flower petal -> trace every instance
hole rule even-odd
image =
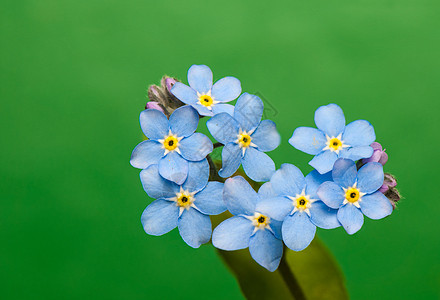
[[[249,216],[254,215],[256,204],[259,199],[258,195],[250,185],[243,177],[239,176],[235,176],[235,177],[227,179],[224,185],[223,199],[229,211],[234,215],[238,215],[243,214]]]
[[[357,187],[361,192],[370,194],[378,190],[382,185],[384,181],[384,176],[383,167],[380,163],[374,162],[370,162],[361,167],[358,172],[357,177],[358,181]]]
[[[173,134],[175,134],[179,137],[187,137],[193,134],[197,128],[199,120],[199,116],[197,112],[193,107],[187,105],[178,108],[172,113],[169,120],[170,128]]]
[[[143,211],[141,218],[141,222],[146,233],[152,235],[159,236],[169,232],[177,226],[179,209],[174,202],[164,200],[160,199],[153,202]]]
[[[169,153],[159,161],[159,171],[160,175],[166,179],[174,182],[179,185],[183,184],[187,177],[188,171],[188,162],[180,156],[177,152],[174,151]]]
[[[233,100],[237,98],[240,94],[242,90],[240,81],[234,77],[226,77],[219,80],[213,85],[211,94],[215,101],[224,102],[228,102]]]
[[[313,239],[315,235],[316,230],[316,226],[311,222],[308,216],[305,212],[299,212],[299,211],[291,216],[287,216],[284,221],[282,227],[282,234],[284,243],[292,250],[296,251],[300,251],[306,248],[310,244]]]
[[[168,120],[166,116],[161,112],[157,110],[153,109],[148,109],[140,112],[140,122],[141,128],[144,134],[150,139],[156,140],[165,138],[163,137],[168,134],[169,128]]]
[[[275,192],[273,191],[272,186],[270,182],[266,182],[259,188],[258,193],[260,196],[260,198],[269,197],[273,197],[277,196]]]
[[[353,147],[360,146],[369,146],[376,138],[373,126],[369,122],[365,120],[358,120],[352,122],[346,126],[344,132],[342,136],[342,140],[347,144]]]
[[[234,113],[234,118],[238,121],[240,125],[242,130],[248,131],[252,131],[257,127],[261,120],[264,108],[262,100],[258,96],[247,93],[243,93],[239,98],[235,106]]]
[[[216,215],[226,211],[226,206],[223,200],[223,190],[224,184],[220,182],[210,181],[204,189],[195,195],[196,200],[194,203],[198,210],[207,215]]]
[[[234,142],[236,140],[239,133],[239,126],[238,122],[227,113],[220,113],[208,120],[206,124],[208,129],[213,137],[219,142],[225,145],[230,142]]]
[[[211,239],[212,227],[210,218],[206,215],[201,213],[194,208],[190,208],[184,211],[181,216],[178,220],[178,226],[179,232],[184,241],[190,246],[194,248],[199,248],[201,244],[207,243]]]
[[[290,144],[297,149],[308,154],[316,155],[322,151],[326,144],[326,139],[322,131],[314,128],[306,127],[300,127],[296,128],[292,136],[289,140]]]
[[[191,192],[198,192],[202,190],[207,185],[209,177],[210,168],[207,159],[204,159],[198,162],[188,162],[188,174],[187,178],[182,186],[184,190],[187,190]]]
[[[176,82],[171,89],[171,93],[177,98],[181,101],[186,104],[192,105],[196,103],[198,100],[197,92],[195,90],[188,86],[180,82]]]
[[[248,176],[253,180],[258,182],[271,180],[270,179],[275,171],[275,165],[273,161],[267,154],[256,149],[250,146],[246,151],[244,157],[242,161],[243,168],[247,176]]]
[[[273,219],[280,221],[283,221],[284,219],[294,208],[292,200],[285,197],[279,197],[263,198],[257,203],[256,207],[256,211],[268,216]]]
[[[145,191],[150,197],[155,199],[164,198],[168,198],[175,197],[176,193],[179,191],[179,187],[174,183],[170,181],[166,180],[159,174],[158,165],[152,165],[146,169],[145,169],[140,172],[140,177],[143,187]]]
[[[320,185],[318,189],[317,193],[320,199],[328,206],[332,208],[337,209],[341,206],[345,198],[345,195],[343,189],[337,184],[333,182],[329,181],[327,181]]]
[[[276,125],[273,121],[269,120],[263,120],[258,126],[254,133],[251,136],[253,143],[257,145],[258,150],[265,152],[273,150],[279,146],[281,139],[280,135],[276,129]]]
[[[350,159],[354,161],[364,158],[368,158],[372,156],[373,154],[373,148],[369,146],[358,146],[356,147],[344,149],[340,152],[339,157],[344,158]]]
[[[344,114],[342,110],[338,105],[334,104],[330,104],[328,105],[319,107],[315,113],[315,123],[320,130],[330,137],[336,137],[343,132],[345,125],[345,119]]]
[[[196,132],[190,136],[185,138],[180,141],[179,149],[181,152],[182,157],[190,161],[199,161],[203,159],[210,153],[213,151],[213,145],[210,139],[205,135],[201,133]]]
[[[249,250],[252,257],[256,262],[271,272],[275,271],[278,267],[283,253],[283,245],[282,241],[278,239],[268,230],[259,230],[249,239]]]
[[[347,159],[339,158],[335,163],[332,172],[332,176],[335,183],[342,187],[347,188],[353,186],[356,181],[357,171],[356,165],[354,161]]]
[[[191,104],[193,108],[195,108],[200,115],[203,116],[212,116],[214,115],[213,112],[206,107],[202,105],[197,102],[198,103]]]
[[[332,181],[332,177],[330,172],[324,174],[320,174],[317,170],[313,170],[305,177],[306,187],[306,194],[310,196],[313,200],[314,199],[318,198],[317,191],[319,187],[323,182],[328,181]]]
[[[338,210],[330,208],[321,201],[317,201],[312,204],[310,209],[311,219],[312,223],[321,228],[328,229],[332,229],[341,226],[338,220],[337,215]]]
[[[209,92],[211,89],[213,81],[213,75],[211,70],[208,66],[204,65],[192,65],[188,71],[188,80],[189,84],[193,89],[201,94],[205,94]]]
[[[223,147],[222,154],[222,168],[220,169],[219,174],[221,177],[225,178],[229,177],[236,172],[240,165],[242,160],[242,151],[237,144],[233,143],[228,143]]]
[[[212,106],[212,111],[214,115],[216,115],[222,113],[226,113],[230,115],[231,116],[233,116],[234,112],[234,106],[229,104],[226,104],[220,103]]]
[[[349,203],[341,207],[338,212],[337,215],[339,221],[346,231],[350,235],[355,233],[360,230],[363,224],[364,220],[362,212],[356,207],[352,204]]]
[[[227,219],[218,225],[214,230],[212,236],[212,242],[215,247],[219,249],[230,251],[244,249],[248,247],[249,243],[249,239],[253,231],[254,227],[251,221],[243,217],[238,216]]]
[[[300,170],[295,166],[291,164],[285,163],[281,165],[281,168],[274,173],[270,181],[272,186],[273,191],[280,196],[296,196],[296,194],[301,194],[301,193],[305,186],[305,181],[304,176]]]
[[[329,150],[327,150],[320,153],[313,158],[309,163],[309,165],[310,165],[316,169],[319,173],[324,174],[332,170],[334,164],[337,159],[337,157],[336,153]]]
[[[393,210],[392,206],[389,199],[380,192],[376,192],[369,195],[364,195],[359,203],[361,208],[362,213],[371,219],[378,220],[376,219],[381,219],[391,214]]]
[[[133,167],[141,169],[145,169],[153,164],[157,164],[164,154],[164,150],[161,144],[155,141],[151,140],[147,140],[142,142],[136,146],[131,155],[130,163]]]

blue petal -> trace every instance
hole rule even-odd
[[[206,107],[202,105],[197,102],[198,103],[191,104],[193,108],[195,108],[200,115],[203,116],[212,116],[214,115],[213,112]]]
[[[220,103],[221,104],[216,104],[212,106],[212,111],[214,115],[216,115],[222,113],[226,113],[230,115],[231,116],[233,116],[234,111],[234,107],[233,105]]]
[[[271,180],[270,179],[275,171],[275,165],[273,161],[267,154],[256,149],[250,146],[246,151],[244,157],[242,161],[243,168],[247,176],[248,176],[253,180],[258,182]]]
[[[190,161],[199,161],[203,159],[210,153],[213,151],[213,145],[210,139],[206,135],[197,132],[192,135],[181,140],[180,142],[179,149],[181,152],[182,157]]]
[[[283,196],[295,196],[301,193],[305,186],[305,180],[303,175],[301,171],[295,166],[291,164],[286,163],[281,166],[281,168],[275,172],[270,181],[272,186],[273,191],[278,195]]]
[[[297,149],[308,154],[315,155],[321,152],[321,150],[325,147],[326,143],[326,139],[322,131],[318,130],[314,128],[306,127],[298,127],[294,132],[292,136],[289,140],[290,144]]]
[[[179,185],[183,184],[187,177],[188,171],[188,162],[180,156],[177,152],[174,151],[169,153],[159,161],[159,171],[160,175],[166,179],[174,182]]]
[[[341,226],[337,218],[337,214],[338,210],[330,208],[321,201],[317,201],[312,204],[310,208],[311,220],[315,225],[321,228],[328,229],[332,229]]]
[[[355,161],[364,158],[368,158],[372,156],[374,151],[372,147],[370,146],[361,146],[357,147],[344,149],[340,152],[339,157],[344,158],[350,159]]]
[[[393,210],[392,206],[389,199],[380,192],[376,192],[369,195],[364,195],[359,203],[361,208],[362,213],[371,219],[381,219],[391,214]]]
[[[175,202],[168,201],[160,199],[153,202],[146,208],[142,214],[141,222],[146,233],[152,235],[158,236],[167,233],[176,227],[178,222],[178,218],[179,208],[177,207]]]
[[[341,224],[349,235],[353,234],[360,230],[363,224],[364,220],[362,212],[352,204],[348,203],[340,208],[337,214],[338,219]]]
[[[149,196],[156,199],[163,198],[170,198],[175,197],[177,192],[179,191],[179,187],[176,184],[161,177],[158,170],[158,165],[152,165],[144,170],[140,172],[140,178],[144,189]]]
[[[255,131],[251,136],[253,143],[257,146],[258,150],[265,152],[273,150],[279,146],[281,139],[280,135],[276,129],[276,125],[273,121],[269,120],[263,120],[259,125]]]
[[[282,228],[282,234],[284,242],[289,249],[296,251],[300,251],[306,248],[310,244],[313,239],[315,235],[316,230],[316,226],[311,222],[308,216],[305,212],[297,212],[291,216],[287,216],[283,223]]]
[[[204,94],[208,93],[211,89],[213,81],[213,76],[212,72],[208,66],[204,65],[192,65],[188,71],[188,81],[191,87],[198,92],[202,94]]]
[[[270,222],[270,227],[272,230],[272,232],[277,239],[282,240],[282,226],[283,222],[275,219],[271,219]]]
[[[178,82],[176,82],[171,89],[171,93],[177,98],[181,101],[186,104],[192,105],[196,103],[198,100],[197,92],[195,90],[188,86],[182,83]]]
[[[250,216],[254,215],[256,204],[259,199],[258,195],[244,178],[240,176],[235,176],[235,177],[227,179],[224,186],[223,198],[227,208],[234,215],[239,215],[241,214]]]
[[[141,169],[145,169],[153,164],[157,164],[164,154],[164,150],[161,144],[155,141],[151,140],[147,140],[142,142],[136,146],[131,155],[130,163],[133,167]]]
[[[309,163],[310,165],[316,169],[319,173],[324,174],[332,170],[334,164],[337,159],[337,156],[335,152],[328,150],[327,150],[320,153],[313,158]]]
[[[352,122],[346,126],[343,134],[342,139],[344,142],[352,147],[361,146],[369,146],[373,142],[374,142],[376,137],[373,126],[369,122],[365,120],[358,120],[353,122]]]
[[[340,186],[346,188],[353,186],[356,181],[357,171],[356,165],[354,161],[348,159],[344,159],[340,158],[335,163],[333,168],[332,175],[334,182]]]
[[[192,107],[187,105],[182,107],[177,108],[171,115],[169,120],[170,128],[173,134],[175,134],[179,137],[185,137],[189,136],[194,133],[198,126],[199,118],[197,111]]]
[[[195,195],[196,200],[194,203],[198,210],[205,214],[210,215],[216,215],[226,211],[226,206],[223,200],[223,190],[224,184],[220,182],[210,181],[204,189]]]
[[[148,109],[140,112],[140,120],[141,128],[144,134],[150,139],[156,140],[165,138],[163,137],[168,135],[169,130],[169,126],[167,117],[161,112],[155,109]]]
[[[361,192],[370,194],[378,190],[382,185],[384,181],[384,176],[383,167],[380,163],[374,162],[369,162],[359,169],[357,176],[357,187]]]
[[[185,210],[182,214],[178,221],[178,226],[179,232],[184,241],[190,246],[194,248],[199,248],[201,244],[207,243],[210,240],[212,231],[211,221],[209,216],[203,214],[193,208],[188,209],[190,210]]]
[[[209,173],[210,169],[207,159],[204,159],[198,162],[188,162],[188,175],[186,180],[183,185],[183,189],[192,192],[198,192],[202,190],[207,185],[209,177]]]
[[[273,197],[277,196],[275,192],[273,191],[272,186],[270,182],[266,182],[259,188],[258,193],[260,196],[260,198],[269,197]]]
[[[252,131],[257,127],[261,120],[264,108],[262,100],[257,96],[246,93],[243,93],[239,98],[235,106],[234,114],[234,118],[238,121],[240,125],[242,130],[247,131]]]
[[[237,144],[233,143],[229,143],[224,146],[224,147],[222,151],[222,167],[219,172],[219,175],[224,178],[230,177],[230,176],[236,172],[239,167],[241,163],[242,157],[242,151]]]
[[[215,101],[223,102],[227,102],[231,101],[235,99],[240,95],[241,91],[241,83],[237,78],[233,77],[226,77],[219,80],[213,85],[211,94]]]
[[[249,239],[249,250],[252,257],[256,262],[271,272],[275,271],[278,267],[283,253],[283,246],[282,241],[278,239],[268,230],[259,230]]]
[[[212,242],[215,247],[219,249],[226,250],[230,251],[243,249],[247,248],[249,244],[249,240],[254,228],[251,221],[243,217],[238,216],[227,219],[221,223],[214,229],[212,237]]]
[[[274,219],[279,221],[283,221],[286,216],[294,209],[293,201],[285,197],[281,197],[263,198],[257,203],[256,207],[256,211],[257,211]]]
[[[316,110],[315,115],[315,123],[320,130],[330,137],[335,137],[342,133],[344,129],[345,125],[345,119],[344,114],[342,110],[338,105],[334,104],[330,104],[326,106],[322,106]]]
[[[327,181],[320,185],[318,189],[317,193],[320,199],[328,206],[332,208],[337,209],[341,206],[345,198],[345,195],[343,190],[340,186],[333,182],[329,181]]]
[[[312,170],[305,178],[306,186],[306,194],[310,196],[312,199],[316,199],[318,197],[317,192],[318,189],[321,184],[326,181],[332,181],[332,177],[330,172],[323,174],[319,174],[316,170]]]
[[[207,121],[206,125],[212,136],[219,142],[225,145],[230,142],[234,142],[236,140],[239,133],[239,126],[238,122],[226,113],[221,113],[216,115]]]

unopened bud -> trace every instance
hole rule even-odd
[[[373,155],[369,158],[364,159],[363,158],[362,163],[365,164],[369,162],[378,162],[382,164],[383,165],[385,165],[388,160],[388,156],[386,152],[382,149],[382,145],[381,144],[377,142],[374,142],[370,145],[373,149]]]
[[[148,101],[145,108],[148,109],[155,109],[160,111],[164,113],[164,111],[160,104],[157,102],[153,101],[149,101],[149,103]]]

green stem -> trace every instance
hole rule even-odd
[[[207,158],[209,165],[210,169],[210,173],[209,178],[211,180],[223,182],[226,181],[218,175],[218,171],[217,168],[210,155],[208,154],[206,158]]]
[[[290,292],[295,300],[306,300],[306,299],[305,295],[298,282],[295,276],[288,265],[286,261],[286,258],[283,254],[278,270],[280,273]]]

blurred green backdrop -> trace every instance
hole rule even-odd
[[[296,126],[313,126],[313,113],[318,106],[335,102],[343,107],[348,122],[365,117],[375,126],[378,140],[387,148],[390,158],[385,169],[397,175],[401,192],[405,197],[393,215],[382,221],[367,221],[359,233],[350,237],[341,229],[318,232],[343,268],[352,299],[436,299],[439,295],[439,200],[435,191],[438,186],[440,63],[439,2],[426,0],[314,1],[191,1],[5,0],[1,2],[0,19],[1,48],[0,53],[1,132],[0,145],[0,298],[6,299],[241,299],[238,285],[209,245],[194,250],[184,244],[176,231],[159,238],[145,235],[140,223],[140,215],[150,201],[142,189],[137,170],[128,165],[131,150],[142,139],[137,117],[144,105],[147,85],[157,83],[164,73],[186,80],[186,72],[191,64],[208,64],[214,71],[215,80],[230,74],[241,80],[244,91],[260,94],[269,108],[266,116],[276,121],[283,140],[282,145],[271,154],[278,166],[284,162],[295,163],[307,173],[309,156],[294,149],[287,142]]]

